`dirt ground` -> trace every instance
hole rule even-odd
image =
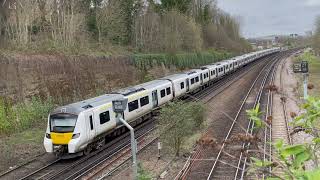
[[[31,159],[40,154],[45,152],[44,150],[43,143],[42,145],[44,134],[44,130],[40,128],[32,128],[34,129],[26,130],[26,131],[9,136],[0,138],[0,173],[6,171],[11,168],[15,166],[23,163]]]

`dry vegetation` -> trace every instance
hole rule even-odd
[[[54,104],[64,104],[111,91],[117,88],[159,77],[150,72],[150,69],[163,69],[163,73],[171,69],[182,69],[194,67],[214,62],[229,57],[233,53],[238,53],[249,51],[250,47],[240,34],[240,24],[231,16],[221,11],[216,5],[216,0],[162,0],[160,4],[150,0],[84,0],[80,1],[72,0],[0,0],[0,97],[14,105],[19,103],[26,104],[34,97],[44,101],[50,98]],[[121,53],[126,56],[113,55]]]
[[[115,89],[162,76],[168,73],[213,62],[229,57],[230,55],[250,51],[250,46],[240,35],[240,24],[231,16],[221,11],[216,5],[216,0],[161,0],[161,4],[156,3],[152,0],[39,0],[0,0],[0,135],[11,135],[18,132],[29,134],[31,127],[36,128],[31,131],[36,132],[39,137],[35,142],[34,150],[38,148],[45,124],[45,118],[52,107],[109,92]],[[0,154],[0,160],[10,156],[10,152],[17,148],[11,145],[8,151],[3,151],[4,147],[0,147],[0,151],[9,153]],[[19,143],[22,147],[24,143],[33,144],[26,141]],[[22,153],[32,154],[30,151]]]
[[[87,52],[103,52],[112,53],[114,49],[133,51],[136,52],[156,52],[175,53],[181,51],[189,51],[194,52],[204,50],[208,48],[223,49],[235,52],[241,52],[250,50],[250,46],[240,35],[240,25],[234,18],[220,10],[216,5],[216,0],[162,0],[160,5],[151,0],[146,1],[142,0],[84,0],[80,1],[72,0],[0,0],[0,36],[2,48],[13,50],[23,49],[48,52],[49,51],[76,52],[80,53]]]

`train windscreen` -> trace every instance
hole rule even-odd
[[[76,124],[77,119],[77,115],[67,114],[55,114],[50,116],[50,128],[51,132],[61,132],[59,133],[73,132]]]

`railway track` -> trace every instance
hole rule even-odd
[[[111,142],[101,149],[93,152],[87,156],[80,157],[75,159],[68,160],[58,159],[54,159],[53,161],[47,162],[37,169],[28,167],[28,164],[17,169],[4,174],[0,176],[0,179],[18,179],[22,180],[27,179],[65,179],[65,175],[74,171],[77,167],[81,167],[90,161],[101,158],[102,155],[104,157],[112,155],[115,152],[124,147],[130,143],[129,137],[129,133],[126,133],[116,138]],[[147,121],[137,127],[136,132],[136,137],[139,138],[145,135],[147,132],[150,133],[150,129],[154,128],[154,121]],[[15,172],[19,170],[19,173]],[[25,171],[24,175],[20,175],[24,173]]]
[[[131,158],[130,149],[128,146],[130,142],[127,134],[117,138],[104,148],[89,155],[75,160],[67,160],[57,159],[49,163],[44,165],[40,168],[35,170],[25,176],[13,179],[80,179],[84,177],[89,178],[97,177],[102,178],[110,175],[128,160]],[[222,92],[224,88],[229,86],[238,79],[243,76],[257,64],[262,61],[257,61],[249,65],[214,83],[214,85],[207,89],[197,93],[190,98],[194,100],[201,100],[206,103],[215,96]],[[145,124],[136,128],[137,132],[141,131],[140,135],[138,135],[140,150],[148,146],[157,140],[157,136],[152,138],[147,137],[154,129],[154,125],[150,125],[149,129]],[[8,175],[16,170],[13,170],[6,174],[1,175],[0,179],[7,179]],[[270,57],[275,57],[275,55],[270,55]],[[18,168],[23,168],[23,165]],[[115,143],[117,142],[123,142],[121,143]],[[153,122],[148,123],[153,124]]]
[[[287,109],[287,105],[285,100],[283,101],[281,101],[283,109],[283,114],[286,126],[286,130],[288,142],[290,144],[292,144],[292,139],[290,133],[288,117]],[[282,61],[281,65],[280,78],[279,77],[280,85],[280,92],[284,92],[283,78],[284,68],[286,61]],[[285,93],[284,96],[287,96]]]
[[[206,149],[204,149],[199,146],[192,155],[187,161],[185,166],[177,176],[176,179],[193,179],[200,176],[204,178],[207,174],[207,179],[236,179],[237,175],[244,176],[239,171],[242,164],[239,162],[242,162],[241,158],[234,160],[234,158],[224,154],[226,147],[230,147],[225,143],[223,143],[219,151],[213,155],[214,159],[210,158],[205,159],[202,155],[206,153]],[[282,59],[282,54],[270,57],[267,59],[272,60],[268,64],[264,66],[262,71],[260,71],[259,75],[254,82],[252,86],[244,99],[238,112],[234,119],[230,129],[224,140],[226,143],[228,139],[234,135],[239,133],[244,130],[238,127],[240,126],[235,126],[237,119],[246,119],[246,115],[245,110],[254,107],[261,99],[262,94],[263,90],[268,78],[272,72],[274,77],[274,72],[271,67],[273,67],[274,67],[276,62],[274,60]],[[204,169],[199,167],[194,169],[201,169],[201,172],[196,172],[196,174],[191,173],[193,166],[199,166],[199,161],[206,161],[206,164],[215,161],[210,169],[210,172],[206,172]],[[253,88],[255,83],[259,85],[259,90]],[[241,126],[245,126],[249,127],[253,124],[243,124],[242,122]],[[270,151],[270,147],[266,147],[266,151]],[[229,155],[235,152],[228,152]],[[272,62],[272,66],[267,65]],[[270,133],[271,129],[265,133]],[[234,171],[236,173],[230,173]],[[254,99],[254,101],[251,100]]]
[[[97,164],[86,170],[83,169],[79,172],[83,172],[80,175],[76,176],[71,176],[66,179],[80,179],[84,177],[86,179],[103,179],[109,176],[114,172],[120,168],[126,161],[130,160],[131,156],[128,152],[131,149],[129,148],[123,151],[126,153],[117,153],[121,155],[111,158],[116,160],[107,160],[99,162]],[[223,87],[228,86],[235,80],[245,75],[248,70],[248,69],[252,68],[252,66],[248,66],[248,67],[240,72],[235,73],[229,76],[225,79],[221,81],[216,82],[213,87],[207,89],[203,91],[197,93],[193,96],[188,98],[190,99],[188,100],[195,101],[202,101],[207,102],[212,98],[218,94],[220,93],[220,91],[216,92],[219,88]],[[148,146],[154,142],[158,139],[158,137],[154,137],[154,138],[144,145],[139,145],[140,149],[137,150],[141,150]],[[209,99],[204,99],[209,96],[211,98]],[[117,160],[121,158],[121,159],[122,160],[118,161]],[[215,92],[214,96],[212,93]],[[105,164],[103,165],[101,167],[101,164]],[[120,154],[124,154],[123,156]],[[241,74],[241,76],[238,75]]]

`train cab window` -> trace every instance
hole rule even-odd
[[[145,96],[145,97],[140,98],[140,106],[142,107],[148,104],[149,104],[149,96]]]
[[[167,88],[166,89],[166,94],[169,95],[171,94],[171,88],[169,87]]]
[[[181,82],[180,84],[180,88],[183,89],[184,89],[184,82]]]
[[[212,75],[215,75],[215,70],[213,70],[212,73]]]
[[[207,71],[206,76],[207,77],[209,77],[209,73]]]
[[[195,79],[196,82],[199,82],[199,78],[198,75]]]
[[[164,89],[160,91],[160,94],[161,98],[165,97],[165,89]]]
[[[110,121],[110,116],[109,111],[105,111],[107,112],[100,113],[99,117],[100,119],[100,124],[103,124],[109,121]]]
[[[93,130],[93,118],[91,114],[89,117],[90,125],[90,129]]]
[[[129,101],[128,106],[129,112],[133,111],[139,108],[138,100],[135,100],[130,102]]]
[[[65,133],[66,132],[73,132],[74,129],[77,121],[78,116],[69,114],[67,114],[61,113],[63,114],[59,114],[51,115],[50,118],[50,131],[53,132]]]
[[[193,77],[191,80],[191,85],[195,83],[195,81]]]
[[[205,79],[206,78],[206,74],[203,74],[203,78]]]

